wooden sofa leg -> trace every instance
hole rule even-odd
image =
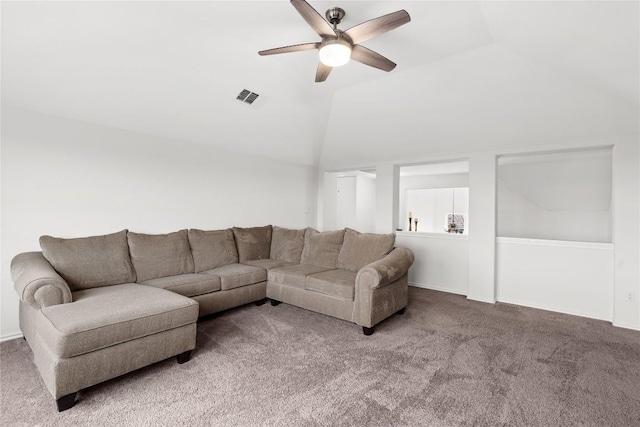
[[[267,302],[267,298],[265,298],[260,300],[259,300],[255,302],[256,307],[257,306],[261,306],[263,305]]]
[[[374,327],[364,327],[363,325],[362,329],[365,336],[369,336],[373,334],[374,332]]]
[[[282,301],[276,301],[278,300],[271,299],[270,302],[272,306],[276,306],[282,303],[280,302]]]
[[[74,392],[74,393],[69,394],[62,397],[56,400],[56,403],[58,412],[61,412],[71,408],[75,405],[75,401],[77,393],[78,392]]]
[[[401,315],[403,315],[405,312],[406,308],[407,307],[403,308],[400,310],[396,312],[396,314]]]
[[[179,364],[181,364],[185,363],[190,360],[191,355],[192,351],[191,350],[182,353],[176,356],[178,365]]]

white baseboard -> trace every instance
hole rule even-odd
[[[1,337],[0,338],[0,342],[8,341],[11,340],[24,337],[22,333],[16,333],[14,334],[8,335]]]
[[[478,297],[467,295],[467,299],[469,300],[486,303],[491,304],[495,304],[497,300],[493,299],[489,299],[482,297]]]
[[[450,289],[450,288],[443,287],[425,284],[420,284],[412,282],[408,282],[410,286],[438,291],[465,296],[470,300],[492,304],[495,304],[496,301],[479,297],[475,297],[467,295],[466,293]]]
[[[518,301],[499,299],[501,300],[498,302],[526,307],[542,310],[565,314],[582,317],[605,321],[612,323],[612,319],[606,318],[607,317],[596,316],[588,313],[584,313],[575,311],[571,311],[560,309],[553,307],[544,306],[532,304],[526,304],[520,301]]]
[[[636,325],[631,325],[622,323],[614,322],[613,321],[613,326],[631,330],[640,331],[640,327],[639,327]]]
[[[492,304],[499,302],[537,309],[555,312],[559,313],[605,321],[612,322],[613,326],[640,331],[639,326],[618,323],[614,323],[611,319],[595,316],[589,314],[558,309],[549,307],[527,304],[517,301],[500,300],[500,301],[470,296],[460,292],[453,291],[447,288],[410,282],[409,285],[415,287],[456,294],[465,296],[470,300]]]
[[[420,288],[427,289],[444,292],[460,295],[466,296],[466,293],[458,291],[452,290],[449,288],[430,285],[424,284],[420,284],[412,282],[409,282],[409,286],[417,287]]]

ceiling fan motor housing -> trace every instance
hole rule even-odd
[[[343,9],[338,7],[334,7],[327,10],[325,15],[328,22],[332,24],[335,28],[341,22],[344,17],[346,13]]]

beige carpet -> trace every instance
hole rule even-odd
[[[604,322],[502,304],[491,305],[469,301],[460,296],[411,288],[409,308],[404,316],[394,316],[378,326],[375,334],[366,338],[356,325],[282,304],[276,307],[248,305],[200,322],[197,349],[191,361],[181,366],[172,359],[82,391],[75,408],[57,414],[54,403],[36,372],[29,347],[21,338],[0,344],[1,425],[6,426],[21,425],[240,425],[376,425],[439,426],[462,425],[550,425],[640,426],[640,333],[616,328]]]

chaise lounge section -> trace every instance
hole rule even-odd
[[[196,343],[196,321],[200,317],[253,302],[260,304],[269,298],[273,306],[283,302],[358,324],[366,335],[373,333],[375,325],[395,313],[403,313],[408,301],[408,271],[414,259],[412,251],[404,248],[394,248],[395,234],[362,234],[352,229],[321,232],[311,229],[292,230],[279,227],[265,226],[206,231],[193,229],[154,235],[123,231],[109,235],[70,239],[42,236],[40,240],[42,251],[19,254],[12,260],[11,273],[20,301],[20,327],[34,354],[34,360],[48,390],[56,400],[59,412],[72,407],[79,390],[174,356],[180,364],[188,361]]]
[[[137,284],[129,260],[125,231],[111,235],[78,239],[56,239],[45,236],[40,240],[44,253],[36,252],[23,253],[15,257],[11,266],[12,277],[20,299],[20,327],[34,354],[34,361],[49,391],[56,400],[59,412],[74,406],[77,391],[173,356],[178,356],[178,363],[186,362],[195,346],[198,304],[193,300],[170,291]]]

